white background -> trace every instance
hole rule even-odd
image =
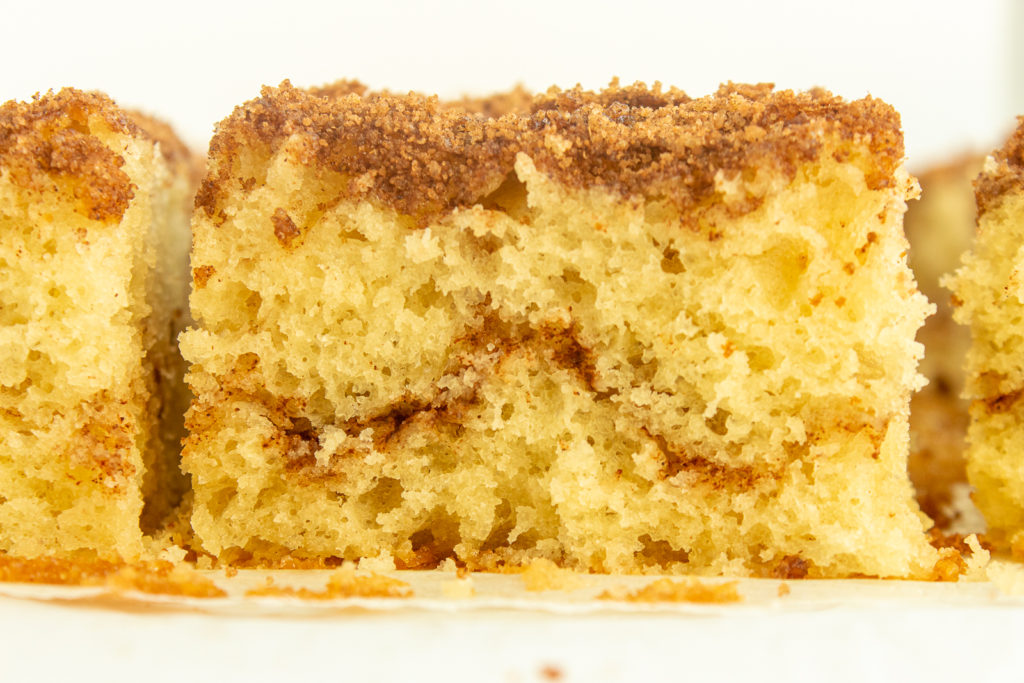
[[[454,94],[502,90],[515,84],[601,87],[612,77],[675,85],[696,96],[713,91],[721,81],[770,81],[790,89],[822,85],[850,99],[871,94],[892,103],[903,115],[910,167],[918,170],[969,149],[988,151],[1000,143],[1024,108],[1021,55],[1011,37],[1024,29],[1021,6],[1008,0],[921,2],[878,0],[772,2],[537,1],[414,3],[251,2],[234,5],[200,2],[40,3],[0,0],[0,101],[67,85],[107,91],[123,104],[147,110],[172,122],[190,143],[203,149],[217,121],[268,83],[322,84],[341,77],[360,79],[372,87]],[[569,680],[740,676],[744,679],[906,680],[910,678],[1004,680],[1021,673],[1019,643],[1024,617],[1022,609],[843,609],[762,617],[557,617],[517,614],[383,616],[305,621],[212,618],[199,615],[136,615],[6,601],[0,603],[0,679],[202,679],[205,672],[226,681],[233,672],[252,680],[293,680],[316,669],[319,680],[430,679],[538,680],[543,663],[559,664]]]
[[[770,82],[797,90],[819,85],[851,99],[870,94],[892,103],[903,115],[910,166],[915,170],[970,149],[989,152],[1007,136],[1017,112],[1024,113],[1024,92],[1013,84],[1024,76],[1012,36],[1024,28],[1022,5],[1011,0],[938,1],[860,0],[837,3],[809,0],[778,2],[747,0],[686,2],[517,0],[500,3],[473,1],[379,3],[366,0],[354,3],[300,0],[217,3],[212,1],[73,3],[60,4],[0,1],[0,100],[30,97],[34,92],[68,85],[105,90],[125,105],[142,108],[173,122],[188,141],[203,150],[215,124],[239,103],[257,95],[261,84],[276,84],[287,77],[297,85],[317,85],[340,78],[356,78],[374,88],[411,89],[448,95],[488,93],[521,82],[534,90],[552,85],[602,87],[612,76],[678,86],[694,96],[711,93],[721,81]]]

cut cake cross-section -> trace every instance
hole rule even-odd
[[[23,103],[10,102],[0,107],[0,494],[0,550],[16,555],[139,557],[144,549],[143,527],[156,527],[186,487],[177,465],[182,426],[175,427],[174,414],[181,405],[183,365],[174,343],[176,332],[184,326],[187,289],[188,224],[195,169],[190,152],[159,122],[120,109],[104,95],[67,89]]]
[[[915,334],[930,309],[906,266],[902,214],[917,185],[903,170],[900,119],[889,106],[872,98],[850,103],[819,90],[803,94],[732,84],[703,99],[636,85],[592,93],[577,89],[484,102],[441,103],[435,98],[370,93],[351,83],[307,92],[286,83],[237,108],[217,129],[194,217],[192,314],[197,326],[181,336],[193,395],[183,460],[194,486],[193,527],[204,549],[228,564],[391,556],[399,567],[430,567],[449,557],[475,570],[517,566],[542,557],[579,570],[613,572],[663,571],[788,576],[930,576],[940,553],[930,546],[907,474],[909,396],[921,383]]]

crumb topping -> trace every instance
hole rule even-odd
[[[554,98],[554,105],[535,112],[530,123],[531,130],[543,132],[530,138],[526,149],[540,169],[575,188],[598,187],[611,188],[624,195],[665,197],[683,210],[693,208],[716,193],[716,176],[722,172],[728,179],[756,169],[770,168],[792,178],[799,164],[812,161],[822,153],[829,135],[865,141],[877,157],[878,167],[868,180],[869,188],[878,189],[893,184],[893,172],[904,154],[898,114],[889,106],[870,97],[850,104],[819,88],[806,93],[775,92],[770,84],[750,85],[724,84],[714,95],[690,101],[675,90],[664,96],[653,90],[646,98],[637,85],[624,91],[608,90],[596,95],[577,90],[571,96],[560,94]],[[552,134],[561,139],[551,145]]]
[[[1002,148],[996,151],[993,156],[994,166],[987,165],[975,182],[975,192],[979,217],[998,203],[1005,194],[1024,189],[1024,116],[1018,118],[1018,126]]]
[[[480,114],[489,118],[497,118],[509,114],[523,114],[531,112],[534,102],[534,95],[522,86],[518,85],[511,90],[482,97],[465,97],[441,104],[446,108],[459,109],[474,114]]]
[[[512,167],[515,151],[515,123],[469,115],[461,110],[444,110],[437,99],[416,95],[360,95],[354,92],[338,96],[327,96],[294,88],[286,80],[279,88],[264,87],[261,97],[240,107],[220,125],[210,144],[210,158],[214,166],[199,190],[195,204],[209,215],[215,215],[234,172],[232,163],[242,149],[258,142],[275,151],[291,136],[299,135],[302,145],[297,162],[306,165],[322,165],[350,179],[348,191],[352,196],[371,195],[409,215],[430,215],[475,202],[478,197],[497,186]]]
[[[78,211],[94,220],[108,222],[119,220],[133,196],[134,186],[122,168],[125,160],[105,145],[90,130],[90,120],[97,116],[114,132],[134,134],[140,130],[127,113],[120,109],[105,95],[66,88],[55,94],[51,92],[25,103],[13,101],[0,105],[0,172],[8,173],[19,186],[38,191],[52,187],[55,181],[70,191],[76,202]]]
[[[211,170],[197,196],[197,206],[210,216],[219,217],[222,201],[244,187],[244,179],[236,178],[241,150],[259,146],[274,154],[293,135],[301,141],[295,162],[336,171],[348,179],[347,195],[370,198],[410,215],[425,218],[477,203],[503,181],[519,152],[527,152],[544,173],[573,188],[601,187],[628,196],[662,197],[687,210],[716,194],[716,176],[733,177],[767,167],[792,177],[800,163],[818,158],[831,139],[867,144],[875,160],[867,182],[874,190],[894,183],[893,172],[904,156],[899,116],[891,107],[870,97],[849,103],[819,88],[806,93],[775,91],[771,85],[723,85],[714,95],[692,100],[679,90],[637,84],[621,87],[616,81],[600,92],[554,89],[530,99],[519,90],[505,96],[448,103],[416,94],[368,93],[361,84],[346,82],[311,90],[298,89],[286,81],[278,87],[265,87],[260,97],[239,107],[219,125],[210,146]]]

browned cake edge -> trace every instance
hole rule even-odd
[[[987,211],[999,203],[1004,195],[1024,189],[1024,116],[1018,118],[1018,126],[1003,146],[993,154],[995,168],[987,166],[975,182],[975,192],[979,219]]]

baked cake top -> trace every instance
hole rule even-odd
[[[601,187],[628,196],[663,197],[685,210],[716,194],[716,180],[766,168],[793,177],[798,164],[815,159],[827,149],[839,157],[851,151],[843,143],[867,145],[873,158],[867,180],[873,190],[889,185],[904,153],[899,116],[889,105],[870,97],[849,103],[819,88],[805,93],[774,90],[772,85],[723,85],[715,94],[693,100],[680,91],[639,84],[623,87],[616,82],[599,92],[554,89],[531,98],[522,93],[446,104],[419,94],[370,93],[358,83],[346,82],[310,90],[297,89],[287,81],[276,87],[264,87],[261,96],[240,106],[219,125],[210,146],[211,171],[197,195],[197,207],[217,219],[223,198],[236,190],[230,182],[245,183],[237,163],[245,149],[260,148],[275,154],[287,140],[297,163],[325,168],[345,176],[350,196],[371,198],[407,214],[425,217],[472,204],[496,188],[511,170],[517,153],[526,151],[542,171],[570,187]]]
[[[0,106],[0,172],[6,173],[15,185],[31,191],[41,191],[57,185],[74,198],[74,210],[95,221],[112,223],[120,220],[134,195],[135,186],[124,169],[125,158],[101,138],[103,127],[110,133],[146,139],[156,143],[167,163],[178,172],[193,172],[196,166],[192,153],[167,124],[141,113],[122,109],[104,94],[65,88],[58,92],[35,96],[28,102],[9,101]]]
[[[976,198],[979,217],[997,204],[1005,194],[1024,189],[1024,116],[1018,118],[1018,126],[1002,148],[994,153],[991,162],[987,163],[975,183]]]

